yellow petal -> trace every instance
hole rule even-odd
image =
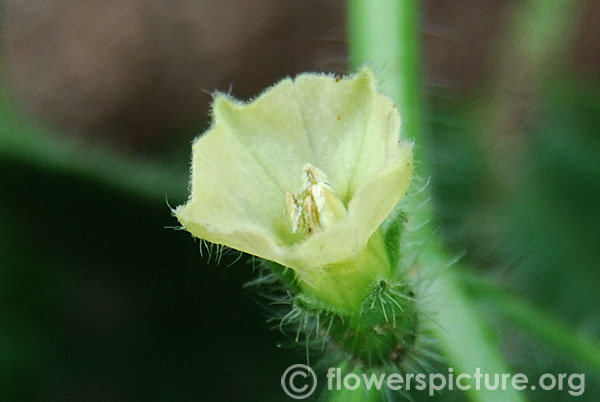
[[[216,98],[213,109],[215,122],[210,130],[194,142],[190,199],[186,204],[176,209],[175,213],[182,225],[194,235],[214,243],[221,244],[291,267],[301,274],[352,258],[364,248],[375,231],[403,196],[412,175],[412,154],[410,145],[399,142],[400,121],[396,109],[388,98],[377,92],[374,76],[368,68],[347,79],[315,74],[304,74],[293,80],[285,79],[247,105],[221,95]],[[341,197],[348,214],[339,213],[339,222],[328,222],[326,229],[300,240],[290,229],[289,195],[302,191],[304,186],[302,172],[307,163],[322,170],[333,192]]]
[[[174,211],[181,224],[195,236],[217,244],[222,244],[249,253],[277,260],[279,243],[287,231],[285,217],[281,215],[280,187],[265,169],[252,156],[227,128],[221,125],[212,128],[209,133],[197,139],[193,145],[191,196],[187,203]]]
[[[349,187],[360,156],[363,143],[367,135],[368,124],[374,95],[373,84],[373,77],[369,70],[363,70],[352,78],[344,80],[324,75],[304,74],[295,79],[297,100],[303,117],[304,128],[311,150],[311,160],[307,161],[322,170],[327,176],[332,189],[346,202],[350,199]]]
[[[275,86],[267,90],[255,100],[248,104],[237,102],[221,95],[216,98],[213,108],[216,127],[225,127],[242,147],[240,151],[250,155],[267,173],[283,192],[293,190],[302,185],[300,174],[305,163],[311,159],[311,153],[309,141],[304,129],[303,117],[295,100],[296,92],[294,82],[290,79],[284,79]]]

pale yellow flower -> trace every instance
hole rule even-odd
[[[372,281],[389,274],[390,269],[378,228],[404,195],[412,174],[412,145],[400,141],[400,118],[391,100],[378,92],[372,70],[365,68],[355,75],[344,79],[316,74],[303,74],[294,79],[284,79],[249,103],[242,103],[222,94],[214,99],[212,128],[194,141],[190,198],[186,204],[177,208],[175,214],[183,226],[195,236],[276,262],[295,271],[305,292],[340,309],[354,309]]]

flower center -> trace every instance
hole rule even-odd
[[[285,211],[289,229],[293,234],[300,233],[306,236],[319,232],[343,218],[346,214],[346,209],[343,203],[339,197],[329,186],[326,175],[319,169],[306,162],[303,168],[302,175],[304,184],[303,189],[300,193],[295,194],[287,192],[285,198]]]

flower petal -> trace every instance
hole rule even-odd
[[[348,79],[312,74],[301,75],[294,80],[284,79],[248,105],[219,94],[214,103],[214,126],[194,142],[190,201],[175,210],[177,218],[193,235],[217,244],[222,244],[293,268],[300,273],[350,258],[364,248],[372,235],[402,197],[412,174],[412,146],[398,142],[400,122],[397,111],[390,100],[376,91],[375,79],[370,69],[366,68]],[[285,197],[288,192],[295,193],[302,189],[302,169],[308,163],[324,171],[332,188],[341,198],[349,213],[322,232],[301,240],[291,234],[286,222]]]
[[[219,244],[223,244],[253,254],[273,259],[278,259],[277,240],[286,233],[285,218],[282,213],[282,201],[279,197],[281,191],[277,183],[264,168],[245,148],[227,128],[222,125],[216,125],[203,136],[198,138],[193,145],[191,196],[186,204],[177,208],[175,214],[183,226],[195,236]]]
[[[341,79],[323,75],[305,74],[298,76],[295,81],[297,99],[303,119],[305,133],[311,146],[312,158],[308,162],[322,170],[326,174],[333,189],[342,199],[346,204],[350,197],[349,188],[361,151],[367,132],[372,100],[374,95],[372,74],[369,69],[365,69],[349,79]]]
[[[244,151],[250,154],[274,180],[280,188],[279,201],[282,201],[287,191],[297,191],[302,185],[302,169],[305,163],[311,160],[311,149],[305,132],[303,118],[295,98],[295,86],[293,80],[285,79],[273,87],[267,90],[255,100],[247,104],[240,103],[229,99],[222,95],[216,98],[214,106],[215,126],[225,126],[234,135],[236,140],[244,147]]]

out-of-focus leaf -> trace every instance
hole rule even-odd
[[[65,172],[92,179],[107,185],[157,201],[163,202],[166,197],[179,203],[186,198],[187,163],[168,166],[154,161],[138,159],[121,154],[111,149],[94,147],[79,140],[73,136],[68,137],[52,132],[31,120],[14,108],[5,89],[0,86],[0,159],[17,161],[36,166],[44,170]]]

